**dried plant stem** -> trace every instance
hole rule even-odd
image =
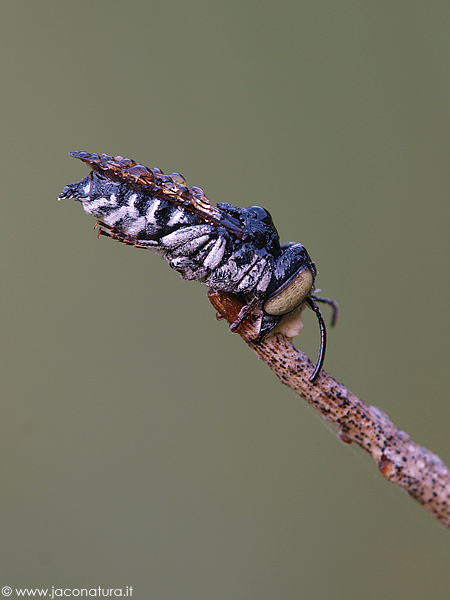
[[[445,526],[450,527],[450,470],[438,456],[412,441],[406,433],[396,428],[385,413],[376,407],[368,405],[354,395],[343,385],[322,370],[314,384],[308,381],[314,366],[306,355],[295,348],[285,336],[279,333],[266,338],[261,344],[255,344],[250,340],[255,337],[255,324],[249,319],[243,323],[238,332],[244,340],[280,379],[284,383],[320,412],[327,421],[338,427],[341,439],[348,443],[354,442],[369,453],[376,462],[381,473],[389,480],[402,488]],[[230,323],[235,321],[243,304],[239,299],[227,293],[210,291],[208,295],[210,301],[219,314]]]

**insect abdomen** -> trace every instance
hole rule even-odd
[[[60,197],[78,199],[83,205],[84,210],[98,219],[103,234],[153,251],[164,256],[171,267],[181,273],[184,278],[198,280],[215,289],[244,294],[265,291],[272,275],[273,258],[265,252],[255,251],[254,244],[243,242],[230,235],[224,228],[206,222],[201,217],[162,197],[150,189],[113,180],[94,170],[90,175],[78,183],[66,186]]]
[[[139,240],[146,240],[157,241],[178,228],[201,223],[201,219],[193,213],[187,211],[165,199],[151,194],[149,190],[141,187],[125,186],[117,182],[108,180],[94,170],[90,175],[80,182],[66,187],[63,192],[64,197],[72,197],[82,202],[84,210],[97,218],[110,227],[118,230]]]

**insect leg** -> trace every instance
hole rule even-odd
[[[339,306],[337,302],[329,298],[324,298],[316,296],[317,295],[310,294],[310,298],[311,298],[317,302],[321,302],[330,306],[331,306],[333,312],[331,322],[331,326],[334,327],[337,321],[339,314]]]
[[[325,323],[319,308],[315,301],[316,298],[312,296],[309,296],[305,299],[308,305],[315,313],[319,322],[321,337],[320,351],[317,363],[313,373],[309,379],[312,384],[316,379],[319,373],[322,368],[324,362],[326,349],[326,328]]]
[[[97,233],[97,237],[103,236],[108,237],[138,248],[153,249],[154,246],[157,246],[157,242],[150,240],[139,240],[135,237],[129,234],[127,234],[98,220],[93,229],[98,229]]]
[[[255,311],[259,304],[260,300],[258,296],[254,296],[254,298],[247,304],[242,307],[236,320],[230,325],[229,329],[233,333],[237,332],[240,327],[251,314]]]

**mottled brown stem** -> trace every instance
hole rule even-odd
[[[396,428],[385,413],[376,407],[368,405],[354,395],[343,385],[322,370],[314,384],[308,380],[315,367],[307,356],[294,347],[284,335],[276,333],[257,345],[251,341],[255,336],[255,321],[249,318],[238,328],[238,333],[244,340],[281,380],[286,385],[302,397],[319,411],[327,421],[337,426],[342,441],[349,443],[354,442],[369,453],[376,462],[381,473],[389,480],[402,488],[438,520],[450,529],[450,470],[438,456],[412,441],[406,433]],[[238,298],[227,293],[210,291],[208,294],[209,300],[220,315],[230,323],[235,322],[243,304]]]

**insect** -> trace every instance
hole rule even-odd
[[[229,328],[234,331],[257,310],[261,313],[259,332],[254,341],[258,343],[286,316],[307,305],[314,311],[319,323],[321,338],[319,357],[309,381],[315,381],[323,365],[326,348],[326,326],[317,302],[328,304],[333,309],[332,326],[337,321],[338,305],[333,300],[316,296],[314,286],[317,270],[306,249],[299,242],[280,245],[278,233],[268,211],[258,205],[243,209],[225,202],[212,205],[200,187],[188,187],[183,177],[176,172],[166,176],[157,168],[150,169],[128,158],[94,154],[78,151],[69,154],[87,164],[91,170],[90,174],[79,182],[66,186],[57,199],[74,199],[81,202],[85,211],[97,218],[98,234],[112,238],[139,248],[145,248],[163,256],[183,278],[198,281],[217,291],[225,291],[243,298],[245,303],[237,319]]]

